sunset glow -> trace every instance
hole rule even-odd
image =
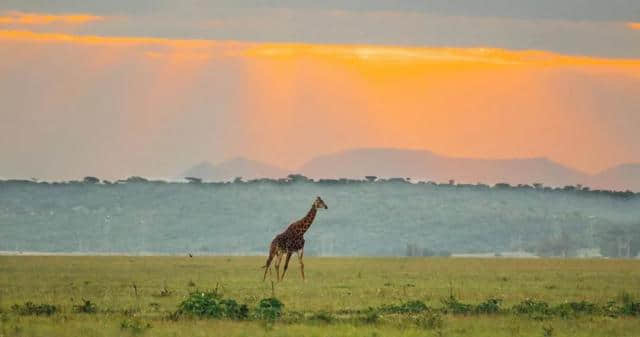
[[[185,160],[194,162],[214,154],[230,157],[239,154],[294,169],[315,155],[359,147],[386,147],[426,149],[446,155],[490,158],[549,157],[564,164],[590,172],[596,172],[633,155],[633,121],[638,119],[626,106],[639,106],[640,59],[566,55],[542,50],[512,50],[500,48],[468,48],[259,42],[201,39],[180,39],[126,36],[103,36],[0,29],[0,45],[9,51],[0,72],[21,68],[29,60],[29,66],[20,77],[32,88],[40,88],[43,74],[55,84],[41,92],[35,91],[39,100],[27,103],[30,114],[40,111],[78,111],[76,119],[89,118],[94,108],[105,109],[102,129],[110,143],[87,145],[87,150],[98,147],[108,157],[123,156],[106,146],[112,142],[134,149],[127,161],[149,169],[158,165],[157,155],[168,149],[184,153]],[[64,142],[52,128],[58,117],[44,113],[39,117],[53,122],[41,126],[42,139],[49,142]],[[604,85],[609,89],[600,95],[593,95],[593,88]],[[41,142],[26,140],[22,146],[37,148]],[[102,175],[117,176],[117,171],[105,171]],[[173,167],[173,161],[164,158],[166,167]],[[617,107],[621,112],[609,112],[609,107]],[[584,144],[590,144],[585,150],[576,151]],[[94,106],[94,99],[102,101],[102,105]],[[18,90],[14,85],[4,90]],[[119,135],[111,141],[110,134]]]
[[[626,24],[628,25],[627,26],[631,29],[636,30],[640,30],[640,22],[630,22]]]
[[[176,39],[141,37],[122,37],[77,35],[58,33],[40,33],[28,31],[0,30],[0,40],[10,40],[26,42],[57,43],[70,43],[91,45],[122,46],[155,46],[168,47],[180,52],[191,53],[196,57],[219,56],[237,56],[267,58],[282,60],[303,59],[308,57],[340,60],[348,62],[354,61],[386,66],[416,66],[430,64],[449,65],[479,64],[501,66],[534,65],[541,66],[602,66],[627,68],[633,70],[640,65],[640,59],[613,59],[579,56],[571,56],[536,50],[516,51],[494,48],[438,48],[355,45],[295,44],[283,43],[261,43],[238,41],[191,39]],[[146,52],[149,57],[159,57],[159,52]]]
[[[0,25],[4,24],[25,25],[44,25],[58,23],[73,25],[84,24],[91,22],[99,21],[103,20],[103,17],[87,14],[55,14],[33,13],[27,13],[12,11],[0,16]]]

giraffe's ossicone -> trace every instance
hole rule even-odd
[[[269,252],[269,256],[264,266],[265,270],[263,280],[266,279],[266,275],[270,268],[271,264],[275,258],[276,275],[278,281],[282,279],[287,269],[290,258],[293,253],[297,253],[300,265],[301,274],[304,281],[304,266],[303,262],[304,246],[305,242],[304,237],[305,232],[309,229],[315,218],[318,209],[329,209],[324,201],[318,196],[313,203],[311,208],[305,217],[292,223],[281,233],[274,238],[271,243]],[[279,268],[282,256],[286,254],[285,266],[281,277],[279,273]]]

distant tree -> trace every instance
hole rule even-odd
[[[202,183],[202,179],[201,178],[193,177],[185,177],[186,180],[190,183],[198,184]]]
[[[142,177],[138,176],[132,176],[128,178],[127,178],[125,182],[130,183],[143,183],[148,182],[148,180]]]
[[[450,179],[448,182],[449,185],[455,185],[455,180],[454,179]]]
[[[241,177],[236,177],[233,181],[233,183],[241,183],[243,182],[243,178]]]
[[[335,185],[339,183],[339,180],[333,179],[321,179],[317,182],[321,184],[331,185]]]
[[[601,252],[604,256],[615,257],[632,257],[637,255],[640,251],[640,224],[633,225],[618,225],[608,228],[597,235]]]
[[[498,189],[505,188],[511,188],[511,185],[507,183],[496,183],[494,186],[494,188]]]
[[[374,182],[377,178],[377,176],[365,176],[365,179],[369,182]]]
[[[539,255],[546,256],[559,256],[566,257],[575,255],[575,252],[578,247],[578,243],[570,236],[568,232],[563,230],[560,234],[554,237],[549,237],[539,242],[536,249]]]
[[[416,244],[412,243],[407,243],[406,248],[406,256],[410,257],[415,256],[419,256],[420,250],[418,246]]]
[[[423,247],[421,256],[435,256],[436,254],[437,253],[428,248],[424,248]]]
[[[100,180],[98,178],[90,176],[88,176],[83,179],[83,181],[84,183],[89,184],[95,184],[100,182]]]
[[[543,188],[543,184],[541,183],[533,183],[534,188],[537,189],[538,189],[538,190]]]
[[[293,182],[309,182],[310,180],[309,178],[301,174],[289,174],[287,178]]]

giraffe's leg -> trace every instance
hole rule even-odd
[[[272,275],[271,266],[270,267],[273,257],[274,256],[270,256],[266,264],[263,268],[265,268],[265,271],[263,277],[263,281],[266,280],[266,277],[268,271],[270,276]]]
[[[272,249],[270,249],[269,256],[263,268],[265,268],[264,276],[263,277],[263,281],[266,280],[266,276],[267,272],[268,271],[271,276],[271,269],[270,267],[273,259],[275,255],[275,251],[272,247]]]
[[[298,257],[300,266],[301,276],[302,274],[302,279],[305,280],[304,271],[303,254],[304,252],[302,248],[298,253]]]
[[[287,252],[286,259],[285,258],[285,263],[283,271],[281,278],[281,280],[283,279],[288,267],[289,261],[291,257],[292,253],[293,252]]]
[[[278,252],[278,254],[276,258],[275,264],[276,270],[277,281],[280,281],[280,275],[279,270],[282,258],[282,253],[280,252]]]

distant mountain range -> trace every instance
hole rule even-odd
[[[508,159],[481,159],[448,157],[425,150],[392,149],[384,148],[366,148],[350,150],[315,157],[294,172],[316,179],[346,178],[361,179],[368,175],[383,178],[399,177],[438,182],[453,180],[458,183],[482,183],[491,185],[496,183],[523,184],[541,183],[547,186],[560,186],[582,184],[591,188],[640,191],[640,164],[625,164],[604,171],[595,175],[590,175],[575,169],[567,167],[546,158]],[[264,163],[243,158],[236,158],[216,165],[205,162],[199,164],[186,171],[182,176],[195,177],[210,181],[228,181],[240,176],[246,179],[286,177],[291,171]]]
[[[241,177],[245,179],[268,178],[280,178],[288,176],[288,171],[278,167],[257,161],[239,157],[214,165],[205,161],[194,166],[183,173],[181,177],[193,177],[202,179],[206,181],[231,181],[237,177]]]
[[[419,180],[429,180],[437,182],[445,182],[451,179],[461,183],[477,183],[494,184],[500,182],[504,182],[513,184],[541,182],[549,185],[562,185],[584,183],[587,175],[577,171],[563,166],[544,158],[494,160],[490,159],[455,158],[438,155],[425,150],[381,149],[358,149],[316,157],[301,167],[300,173],[313,178],[327,177],[334,178],[340,177],[353,178],[359,178],[368,175],[374,175],[380,177],[408,177]]]
[[[592,179],[589,185],[595,188],[601,189],[624,190],[631,190],[635,192],[640,192],[640,163],[632,163],[626,164],[619,165],[601,172],[591,177]]]

